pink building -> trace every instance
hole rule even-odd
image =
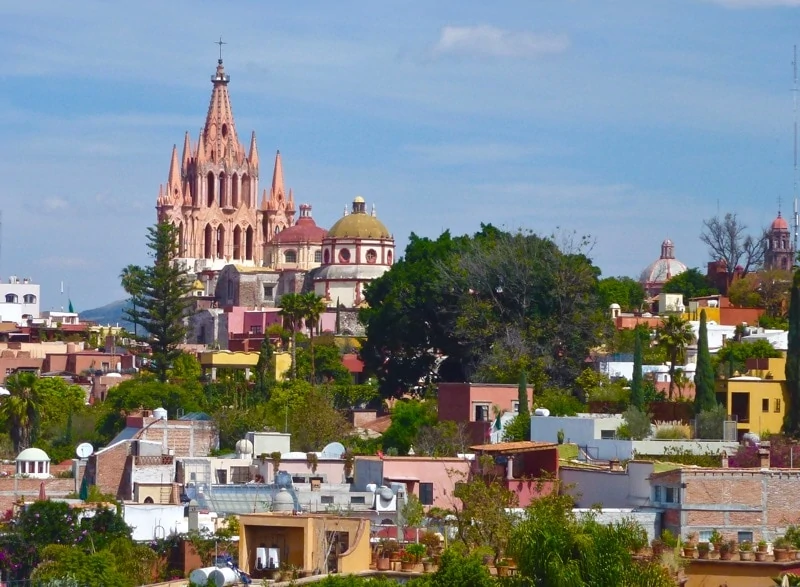
[[[507,384],[439,383],[438,388],[438,416],[440,421],[465,422],[472,442],[481,443],[488,441],[492,423],[495,417],[493,408],[497,407],[501,412],[510,412],[515,413],[519,412],[518,397],[518,386]],[[528,386],[528,398],[529,406],[533,406],[533,387]]]
[[[405,484],[407,494],[415,494],[424,505],[451,509],[454,504],[453,491],[457,482],[465,480],[471,466],[471,461],[464,458],[443,458],[410,456],[402,457],[359,456],[355,458],[353,491],[366,491],[369,484],[390,486],[393,482]]]
[[[313,472],[306,458],[294,458],[287,456],[281,459],[279,470],[287,472],[293,477],[294,483],[309,483],[311,478],[320,478],[322,483],[335,484],[345,484],[344,467],[344,460],[340,458],[332,458],[318,457],[316,471]],[[258,473],[265,482],[274,482],[274,469],[271,461],[268,457],[266,461],[260,459],[256,459]]]

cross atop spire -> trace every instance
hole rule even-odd
[[[223,45],[227,43],[222,40],[222,36],[220,36],[219,41],[218,41],[214,43],[219,45],[219,63],[222,64],[223,58]]]

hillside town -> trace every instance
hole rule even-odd
[[[411,235],[404,250],[396,249],[392,217],[379,215],[382,196],[355,191],[338,218],[315,217],[316,196],[292,191],[292,156],[260,152],[256,132],[236,125],[234,86],[221,54],[212,73],[210,103],[199,134],[165,146],[166,180],[157,188],[153,224],[142,237],[150,252],[150,265],[120,263],[120,282],[127,295],[123,321],[110,324],[87,319],[73,309],[48,311],[33,277],[3,276],[0,286],[0,464],[0,585],[167,586],[256,584],[346,586],[511,585],[748,586],[800,584],[800,284],[797,225],[777,205],[772,223],[764,229],[731,209],[703,220],[696,242],[672,242],[665,226],[660,251],[641,251],[641,274],[609,277],[592,261],[591,242],[479,224],[473,234]],[[693,247],[707,252],[707,266],[690,268],[678,258]]]

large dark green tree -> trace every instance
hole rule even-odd
[[[39,426],[43,409],[42,397],[36,384],[38,379],[35,374],[27,372],[19,372],[8,377],[5,382],[5,386],[10,393],[0,403],[0,420],[10,432],[15,454],[33,445]]]
[[[714,369],[712,365],[708,342],[707,321],[705,310],[701,310],[697,346],[698,352],[695,376],[695,398],[694,405],[696,414],[713,409],[717,404],[716,398]]]
[[[633,365],[633,370],[630,390],[630,401],[631,405],[641,410],[644,406],[644,391],[642,365],[642,337],[637,334],[634,344]]]
[[[785,372],[788,395],[788,404],[784,424],[784,432],[795,437],[800,436],[800,271],[795,271],[790,292],[789,313],[789,325],[787,358]]]
[[[152,351],[151,368],[162,382],[167,381],[171,362],[181,354],[178,345],[185,341],[186,330],[184,319],[191,300],[189,296],[191,285],[187,272],[175,262],[178,255],[179,228],[165,221],[148,228],[147,244],[153,265],[143,268],[128,265],[123,272],[123,285],[130,294],[138,299],[138,305],[125,310],[127,317],[136,325],[140,325],[149,334],[148,338]]]
[[[138,328],[137,309],[141,307],[140,299],[143,293],[142,288],[144,284],[145,275],[145,271],[142,267],[135,265],[128,265],[122,271],[120,275],[121,284],[123,288],[130,297],[130,301],[132,308],[131,319],[132,317],[134,328],[134,337],[138,339]]]
[[[685,304],[689,299],[717,294],[719,293],[707,276],[701,273],[699,269],[695,268],[690,268],[668,280],[662,288],[662,292],[667,293],[678,293],[683,294]]]
[[[610,305],[615,303],[620,305],[623,312],[631,312],[640,310],[645,300],[645,292],[643,287],[640,282],[626,276],[621,277],[609,277],[599,280],[598,287],[601,303],[603,308],[608,309]]]

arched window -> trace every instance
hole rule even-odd
[[[219,202],[220,206],[225,207],[229,206],[228,198],[227,185],[227,177],[223,171],[219,177]]]
[[[339,263],[349,263],[350,261],[351,255],[349,249],[345,248],[344,248],[339,251],[338,259],[339,258]]]
[[[215,191],[216,183],[215,178],[213,172],[208,172],[207,177],[207,205],[210,207],[214,205],[215,199]]]
[[[317,263],[321,263],[322,261],[322,251],[317,249],[314,253],[314,262]]]
[[[146,497],[143,503],[148,504],[153,504],[154,502],[153,498],[151,496],[147,496],[149,497]]]
[[[393,256],[392,251],[388,251],[387,254],[386,258],[387,260],[387,264],[391,265],[392,263],[392,258]]]
[[[225,254],[225,232],[224,228],[221,224],[217,229],[216,256],[220,259],[224,258]]]
[[[240,227],[236,226],[233,232],[233,259],[237,260],[241,258],[241,244],[242,232]]]
[[[213,230],[210,224],[207,224],[204,233],[204,258],[211,259],[214,248],[214,237]]]
[[[235,208],[239,208],[239,179],[238,174],[234,173],[231,178],[231,205]]]
[[[366,259],[369,264],[375,264],[377,260],[377,254],[375,250],[373,249],[369,249],[366,254]]]
[[[324,259],[323,263],[325,264],[329,264],[330,262],[330,252],[327,248],[324,252]]]
[[[243,174],[241,178],[241,199],[243,204],[250,207],[254,205],[251,201],[252,196],[251,189],[250,178],[248,174]]]
[[[35,304],[37,300],[36,296],[33,294],[27,294],[23,296],[23,302],[26,304]]]
[[[16,294],[10,293],[5,295],[5,299],[6,303],[18,303],[18,297]]]
[[[245,260],[253,260],[253,240],[254,240],[252,227],[248,227],[245,234]]]
[[[284,259],[286,263],[296,263],[297,261],[297,255],[296,251],[292,250],[287,250],[284,254]]]

